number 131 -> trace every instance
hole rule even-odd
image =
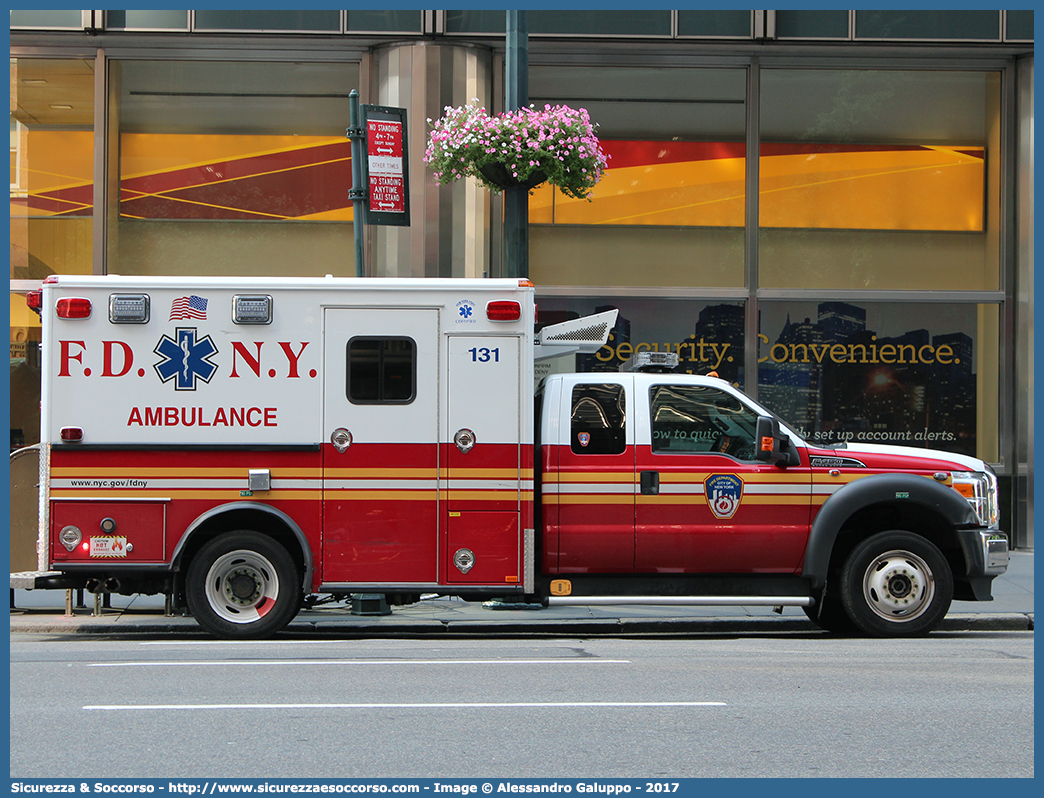
[[[486,348],[472,348],[468,351],[472,357],[472,361],[484,363],[491,362],[499,362],[499,348]]]

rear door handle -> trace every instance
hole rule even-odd
[[[640,487],[641,495],[658,495],[659,491],[660,477],[659,473],[655,471],[642,471],[640,475]]]

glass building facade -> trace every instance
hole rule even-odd
[[[641,349],[675,350],[688,372],[716,371],[790,420],[811,440],[900,443],[970,453],[993,463],[1005,488],[1005,523],[1018,547],[1033,545],[1033,11],[645,11],[529,11],[529,102],[587,108],[611,161],[590,202],[572,199],[545,185],[529,196],[529,275],[538,287],[540,320],[550,322],[615,306],[621,315],[607,348],[552,367],[609,371]],[[355,275],[348,93],[357,88],[364,103],[407,108],[411,225],[364,228],[365,274],[373,276],[498,276],[504,272],[503,200],[468,182],[437,187],[421,160],[429,120],[474,98],[495,112],[505,105],[505,12],[400,10],[294,11],[11,11],[11,450],[39,441],[39,324],[23,297],[50,274],[248,275]]]

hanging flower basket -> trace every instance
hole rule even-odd
[[[519,185],[531,189],[546,180],[569,196],[579,199],[590,199],[591,190],[600,179],[606,167],[608,157],[602,150],[587,112],[562,105],[545,105],[542,111],[526,108],[491,116],[474,99],[471,104],[457,107],[446,107],[444,116],[433,123],[423,161],[432,169],[437,184],[448,184],[465,177],[473,177],[495,194],[510,186]]]
[[[478,172],[486,182],[504,189],[517,186],[522,186],[528,190],[533,189],[547,180],[547,176],[542,170],[534,169],[526,179],[514,176],[507,166],[501,163],[489,162],[478,168]]]

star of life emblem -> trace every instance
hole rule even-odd
[[[175,381],[175,390],[182,391],[195,390],[197,379],[209,382],[218,368],[209,360],[218,351],[210,335],[196,341],[196,328],[176,328],[174,339],[164,334],[153,351],[165,359],[158,363],[154,367],[162,382]]]
[[[728,519],[733,517],[739,508],[742,495],[743,482],[735,475],[710,475],[704,482],[708,506],[715,517],[721,519]]]

